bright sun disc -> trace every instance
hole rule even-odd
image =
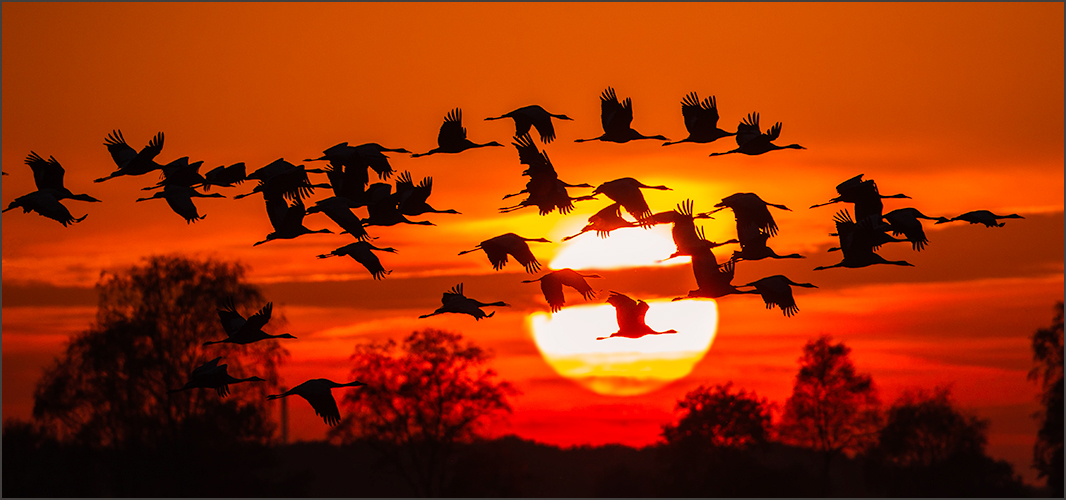
[[[576,270],[585,269],[612,269],[628,267],[685,264],[690,262],[690,257],[684,256],[671,259],[663,263],[659,263],[676,251],[668,223],[647,229],[635,228],[626,228],[613,231],[605,238],[599,238],[593,230],[561,244],[564,245],[548,266],[552,269],[572,268]],[[576,234],[583,226],[579,226],[572,234]]]
[[[548,364],[560,375],[572,379],[599,394],[625,396],[647,393],[688,375],[710,348],[716,333],[718,320],[716,303],[712,300],[686,300],[676,302],[660,301],[650,302],[645,322],[655,331],[678,330],[676,334],[647,335],[638,339],[621,338],[595,339],[608,336],[618,330],[614,307],[609,305],[581,306],[568,307],[554,314],[536,313],[528,318],[535,342]]]

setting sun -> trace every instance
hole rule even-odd
[[[560,244],[561,248],[548,266],[553,269],[615,269],[628,267],[687,264],[691,259],[686,256],[676,257],[660,263],[677,250],[670,235],[670,225],[664,224],[645,229],[629,228],[615,230],[606,238],[599,237],[592,231]],[[578,226],[569,234],[576,234],[582,227]]]

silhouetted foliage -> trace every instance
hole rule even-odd
[[[96,321],[88,330],[73,336],[64,354],[46,371],[35,389],[33,417],[63,441],[95,446],[130,448],[155,447],[167,442],[196,440],[218,442],[248,441],[265,443],[274,431],[264,403],[266,393],[277,385],[277,367],[287,353],[273,340],[241,346],[223,345],[201,348],[202,342],[224,336],[216,307],[230,297],[235,303],[255,310],[264,301],[257,289],[243,282],[244,269],[238,264],[209,259],[200,261],[180,256],[152,256],[145,264],[117,273],[103,273],[98,283],[99,305]],[[166,390],[181,388],[195,367],[220,355],[229,366],[229,373],[240,378],[254,374],[268,381],[233,387],[231,396],[222,400],[214,390],[198,389],[168,395]]]
[[[1032,336],[1032,345],[1036,366],[1029,372],[1029,379],[1037,381],[1042,389],[1041,400],[1044,410],[1037,415],[1041,422],[1034,451],[1034,466],[1039,472],[1039,477],[1046,477],[1049,491],[1053,497],[1062,497],[1064,493],[1064,390],[1063,367],[1064,350],[1063,337],[1063,301],[1055,305],[1056,313],[1050,328],[1041,328]]]
[[[930,497],[961,496],[1023,496],[1024,488],[1008,463],[992,459],[985,454],[989,421],[970,415],[965,415],[952,404],[949,389],[937,387],[931,394],[921,390],[905,392],[886,412],[886,425],[879,432],[877,445],[869,452],[873,465],[880,468],[879,481],[887,496]]]
[[[826,487],[828,491],[829,465],[834,455],[862,451],[874,442],[880,422],[880,402],[871,375],[857,373],[849,356],[851,349],[842,343],[832,344],[830,335],[822,335],[816,340],[806,342],[800,360],[800,369],[795,379],[793,393],[786,402],[778,431],[786,442],[815,449],[823,453]]]
[[[495,414],[512,411],[507,397],[518,393],[509,383],[496,381],[496,372],[484,366],[492,355],[470,342],[463,344],[461,334],[431,329],[415,331],[405,338],[401,347],[394,340],[358,345],[351,359],[353,366],[350,378],[365,382],[367,386],[346,394],[341,404],[348,414],[329,434],[330,439],[346,443],[362,440],[375,445],[401,473],[418,495],[439,497],[446,489],[453,473],[455,444],[475,440],[483,423]]]

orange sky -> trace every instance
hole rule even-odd
[[[70,333],[86,328],[95,310],[90,288],[102,270],[131,265],[150,254],[176,252],[244,261],[299,340],[286,344],[292,355],[282,374],[289,384],[313,377],[346,378],[353,344],[371,338],[398,337],[421,325],[454,329],[497,352],[496,368],[522,390],[509,431],[551,443],[653,442],[677,399],[699,384],[731,381],[782,403],[788,395],[804,341],[825,332],[851,345],[858,368],[872,372],[887,402],[907,386],[951,383],[960,404],[992,420],[990,450],[1030,480],[1036,387],[1024,379],[1032,360],[1027,336],[1050,321],[1054,302],[1063,298],[1063,4],[776,4],[568,4],[3,3],[3,204],[35,189],[24,159],[31,150],[64,164],[68,188],[105,200],[98,204],[66,201],[73,215],[89,218],[69,228],[17,209],[3,215],[3,306],[4,417],[29,416],[33,382]],[[625,398],[596,395],[551,370],[532,341],[525,317],[547,307],[514,263],[496,274],[481,254],[456,256],[486,238],[511,231],[558,242],[607,203],[583,201],[570,216],[523,211],[500,215],[501,197],[524,187],[509,120],[482,121],[534,102],[576,120],[556,123],[557,139],[545,148],[564,181],[595,184],[627,176],[674,189],[645,195],[654,211],[668,210],[687,197],[702,211],[733,192],[752,192],[794,210],[773,212],[781,231],[769,244],[780,253],[802,253],[806,260],[738,264],[736,284],[779,273],[820,287],[796,292],[801,313],[789,319],[756,298],[740,296],[719,300],[720,328],[710,352],[689,376],[653,393]],[[252,170],[281,157],[298,164],[339,142],[374,142],[422,153],[432,148],[445,113],[460,106],[470,140],[508,145],[418,159],[391,153],[393,168],[435,180],[431,205],[463,213],[426,217],[438,226],[376,228],[377,244],[401,250],[381,257],[391,276],[377,283],[352,260],[313,258],[349,242],[347,235],[313,235],[251,247],[271,230],[261,198],[198,201],[203,220],[189,226],[162,201],[134,203],[156,174],[92,183],[115,168],[102,140],[115,128],[137,149],[159,130],[167,135],[160,162],[187,156],[208,168],[243,161]],[[1026,216],[993,230],[963,223],[925,228],[932,243],[921,253],[889,246],[885,258],[909,260],[915,268],[811,269],[835,263],[832,215],[843,206],[806,209],[835,195],[834,185],[861,172],[876,180],[883,194],[906,193],[912,200],[885,200],[885,211],[911,206],[936,217],[983,209]],[[685,137],[679,102],[688,92],[717,96],[722,128],[733,129],[748,112],[760,112],[763,128],[782,121],[781,144],[800,143],[808,149],[708,158],[706,154],[736,147],[730,138],[707,145],[573,143],[600,134],[598,95],[608,86],[634,101],[633,127],[644,134]],[[688,266],[607,272],[597,289],[625,291],[648,299],[681,296],[695,286]],[[463,316],[413,319],[438,307],[440,293],[461,280],[476,298],[507,301],[515,306],[479,323]],[[313,440],[325,432],[308,407],[292,412],[296,437]],[[702,224],[711,240],[733,238],[733,218],[726,212]],[[541,243],[532,250],[546,264],[562,246]],[[312,229],[336,226],[322,216],[305,220]],[[228,196],[251,191],[247,185],[219,191]]]

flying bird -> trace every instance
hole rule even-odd
[[[360,218],[351,209],[356,208],[357,204],[346,198],[334,196],[316,202],[312,207],[306,209],[306,214],[323,213],[337,224],[344,230],[341,234],[347,233],[350,234],[358,240],[369,240],[370,238],[363,225]]]
[[[928,242],[928,240],[923,229],[920,219],[924,219],[937,221],[937,223],[948,222],[949,220],[944,217],[930,217],[923,214],[915,208],[904,208],[892,211],[884,215],[883,219],[890,225],[890,229],[894,236],[904,235],[907,240],[911,241],[913,250],[917,251],[921,251]]]
[[[366,241],[359,241],[341,247],[334,250],[331,253],[318,255],[317,258],[322,259],[334,256],[348,256],[364,266],[372,275],[375,280],[379,280],[393,271],[385,271],[378,258],[371,250],[383,251],[391,253],[397,253],[396,249],[390,247],[384,248],[379,248]]]
[[[88,216],[86,215],[79,218],[74,218],[69,211],[56,197],[51,190],[38,190],[19,197],[12,201],[2,212],[6,212],[15,208],[23,208],[24,213],[33,212],[61,223],[65,227],[71,224],[80,222]]]
[[[439,210],[434,208],[426,202],[432,191],[432,177],[424,177],[419,184],[415,185],[409,171],[403,171],[396,181],[396,192],[398,203],[398,209],[402,215],[416,216],[428,213],[437,213],[458,214],[461,213],[453,209]]]
[[[818,287],[810,283],[797,283],[782,275],[774,275],[740,286],[745,287],[754,287],[755,291],[763,298],[767,309],[771,309],[775,306],[779,307],[785,316],[789,317],[797,313],[799,309],[795,302],[792,292],[791,286],[797,286],[809,288],[816,288]]]
[[[733,252],[733,259],[738,260],[747,260],[751,261],[769,258],[779,259],[788,258],[804,258],[804,256],[796,253],[785,255],[779,255],[766,244],[771,234],[751,223],[743,224],[738,221],[737,226],[737,230],[738,238],[741,250]]]
[[[938,224],[955,221],[966,221],[972,224],[983,224],[987,227],[1001,227],[1006,224],[998,222],[999,219],[1006,219],[1010,218],[1019,219],[1025,218],[1017,214],[1001,215],[997,215],[987,210],[978,210],[965,213],[953,218],[936,222]]]
[[[839,195],[825,203],[813,205],[809,208],[815,208],[839,202],[854,203],[855,219],[860,221],[873,216],[878,221],[882,218],[883,208],[882,198],[911,198],[905,194],[887,195],[881,195],[876,184],[872,179],[862,180],[864,174],[860,174],[839,184],[836,188]]]
[[[669,140],[662,135],[648,136],[643,135],[630,127],[633,119],[633,112],[631,98],[627,98],[620,103],[613,88],[609,87],[601,94],[601,122],[604,134],[598,137],[587,139],[578,139],[574,142],[582,142],[599,140],[607,142],[624,143],[631,140],[646,139]]]
[[[222,307],[217,310],[220,321],[228,337],[218,341],[209,341],[202,344],[204,346],[221,343],[226,343],[243,345],[272,338],[278,338],[297,339],[293,335],[286,333],[275,335],[265,333],[262,329],[270,320],[272,312],[272,302],[269,302],[256,313],[246,319],[236,311],[232,297]]]
[[[204,179],[203,186],[205,190],[209,190],[211,186],[230,187],[243,183],[246,178],[246,167],[243,161],[229,166],[220,166],[213,169],[204,174]]]
[[[175,160],[162,167],[162,180],[156,184],[141,189],[147,191],[152,190],[167,186],[179,186],[190,187],[203,186],[205,181],[205,177],[199,173],[199,169],[202,165],[203,161],[189,163],[189,157],[185,156]]]
[[[86,194],[74,194],[64,186],[65,169],[61,165],[54,157],[50,156],[49,160],[45,160],[32,150],[24,162],[32,169],[37,190],[49,190],[57,200],[68,199],[91,202],[99,202],[102,201]]]
[[[455,108],[446,115],[446,118],[440,129],[438,136],[438,147],[431,150],[425,153],[420,153],[412,154],[412,157],[417,157],[440,153],[459,153],[468,149],[485,147],[490,146],[498,146],[502,147],[503,145],[495,141],[484,144],[480,144],[474,143],[467,139],[467,130],[462,126],[461,119],[461,108]]]
[[[631,177],[625,177],[606,182],[596,187],[592,195],[603,194],[614,201],[619,203],[628,213],[644,225],[654,225],[644,222],[652,213],[640,189],[672,190],[664,185],[654,186],[646,185]]]
[[[274,231],[268,234],[265,239],[254,244],[256,246],[277,239],[292,239],[305,234],[322,233],[333,233],[328,229],[312,230],[303,225],[303,220],[306,215],[304,204],[300,198],[296,198],[290,206],[283,197],[276,198],[266,197],[265,201],[267,214]]]
[[[792,144],[785,146],[779,146],[771,143],[779,137],[781,129],[781,122],[777,122],[774,126],[765,133],[762,133],[759,127],[759,113],[748,114],[748,117],[739,124],[735,136],[738,148],[725,152],[712,153],[708,156],[715,156],[736,153],[748,155],[759,155],[773,150],[790,149],[807,149],[797,144]]]
[[[586,283],[585,278],[601,278],[597,275],[583,275],[569,268],[553,271],[533,280],[525,280],[521,283],[532,283],[540,280],[541,290],[550,307],[552,313],[558,312],[565,303],[563,292],[563,285],[571,287],[580,292],[585,299],[589,300],[595,296],[595,291]]]
[[[863,219],[858,223],[852,220],[850,214],[845,210],[838,213],[834,218],[843,258],[841,262],[830,266],[818,266],[813,270],[821,270],[836,267],[859,268],[877,264],[889,264],[903,266],[914,266],[906,261],[889,261],[874,252],[874,248],[886,241],[907,241],[905,240],[898,240],[886,235],[882,229],[883,224],[876,221],[872,218]]]
[[[733,210],[738,226],[742,224],[747,225],[753,225],[771,236],[776,235],[778,227],[767,207],[771,206],[783,210],[790,211],[792,210],[783,205],[765,202],[756,193],[736,193],[722,199],[715,207],[719,209],[708,213],[716,212],[727,207]]]
[[[520,162],[529,167],[521,174],[530,177],[525,189],[517,193],[505,195],[503,199],[518,196],[524,193],[528,194],[527,199],[514,206],[498,209],[502,214],[530,206],[537,206],[541,215],[546,215],[557,209],[563,214],[567,214],[573,210],[573,202],[594,199],[594,195],[572,198],[567,191],[567,187],[593,187],[588,184],[573,185],[560,180],[557,173],[546,152],[538,150],[528,133],[514,138],[512,145],[518,150]]]
[[[469,298],[463,295],[463,284],[460,283],[447,292],[444,292],[441,301],[443,305],[431,313],[419,316],[420,319],[444,313],[456,313],[467,314],[474,317],[477,320],[493,316],[495,311],[487,314],[481,310],[481,307],[493,306],[502,307],[509,307],[509,304],[501,301],[490,303],[483,303],[474,299]]]
[[[214,359],[206,362],[192,371],[189,379],[182,388],[170,390],[166,393],[170,394],[196,388],[202,388],[215,389],[220,397],[225,397],[229,395],[229,385],[243,382],[262,381],[266,381],[259,377],[255,376],[244,378],[236,378],[228,374],[227,370],[228,364],[219,365],[220,356]]]
[[[163,167],[153,160],[162,151],[164,136],[161,131],[139,152],[129,146],[119,130],[114,130],[106,139],[104,144],[110,153],[118,169],[107,176],[102,178],[95,179],[94,182],[102,182],[112,178],[124,175],[142,175]]]
[[[693,273],[697,283],[697,289],[689,291],[686,296],[674,298],[673,302],[689,298],[708,298],[715,299],[730,294],[753,293],[741,291],[731,284],[735,271],[735,260],[729,260],[719,266],[710,249],[698,248],[692,255],[692,265]]]
[[[693,214],[694,201],[688,199],[678,204],[676,210],[656,213],[646,220],[654,224],[662,224],[667,223],[671,224],[671,231],[672,239],[677,249],[671,256],[664,260],[679,256],[690,256],[696,248],[709,246],[712,248],[730,243],[737,243],[735,239],[718,244],[709,242],[704,239],[702,228],[698,233],[695,224],[695,219],[704,218],[713,218],[707,213]]]
[[[542,142],[546,144],[552,142],[556,136],[551,118],[555,118],[565,120],[573,120],[564,114],[552,114],[539,105],[530,105],[512,111],[498,117],[493,117],[485,118],[485,120],[496,120],[506,118],[513,118],[515,125],[515,136],[521,136],[528,133],[531,126],[535,127],[540,136]]]
[[[321,169],[307,169],[302,165],[297,166],[280,158],[267,165],[247,175],[245,179],[254,179],[260,181],[250,193],[235,195],[233,199],[240,199],[258,193],[262,193],[265,199],[272,199],[301,200],[310,196],[314,192],[314,188],[328,188],[332,187],[328,183],[312,184],[307,173],[327,173]]]
[[[639,224],[625,219],[621,216],[621,205],[616,202],[602,209],[588,218],[588,224],[581,229],[578,233],[563,238],[562,241],[567,241],[590,231],[595,231],[598,237],[605,238],[609,236],[611,232],[617,229],[632,227],[639,227]]]
[[[364,226],[391,226],[402,223],[417,225],[436,225],[429,221],[410,221],[400,209],[401,197],[412,195],[398,192],[392,193],[392,186],[384,183],[375,183],[368,188],[366,202],[368,217],[360,220]]]
[[[387,148],[376,143],[369,143],[350,147],[346,141],[325,150],[320,158],[307,159],[303,161],[315,161],[328,160],[334,168],[343,170],[351,174],[354,179],[363,179],[363,187],[370,182],[367,171],[368,167],[374,170],[382,180],[388,179],[394,171],[384,152],[394,152],[410,154],[410,151],[403,148]]]
[[[616,309],[616,318],[619,330],[605,337],[597,337],[597,341],[613,337],[638,338],[648,335],[678,333],[673,329],[662,331],[655,331],[646,324],[645,317],[650,307],[644,300],[634,301],[632,298],[612,290],[607,302]]]
[[[317,415],[322,417],[327,425],[334,426],[340,423],[340,414],[335,400],[330,389],[342,387],[355,387],[366,386],[363,382],[355,381],[343,384],[320,378],[308,380],[280,394],[267,396],[268,401],[293,395],[298,395],[304,398],[312,407]]]
[[[163,190],[155,193],[152,197],[139,198],[134,201],[138,202],[161,198],[165,199],[167,203],[174,212],[179,215],[185,220],[187,224],[195,222],[206,217],[206,214],[201,216],[198,212],[197,208],[192,200],[193,197],[210,198],[226,198],[219,193],[203,194],[190,187],[174,184],[176,185],[166,185]]]
[[[457,255],[461,255],[479,250],[483,250],[486,254],[494,269],[498,271],[504,267],[508,261],[508,255],[512,256],[526,269],[527,273],[534,274],[540,270],[540,264],[531,251],[527,243],[531,241],[550,243],[546,238],[525,238],[513,233],[506,233],[481,242],[473,249],[462,251]]]
[[[729,132],[718,128],[719,115],[714,96],[707,98],[701,103],[696,92],[692,92],[682,100],[682,112],[686,128],[689,132],[689,136],[679,141],[662,143],[665,146],[684,142],[701,143],[709,143],[723,137],[734,136],[737,132]]]

